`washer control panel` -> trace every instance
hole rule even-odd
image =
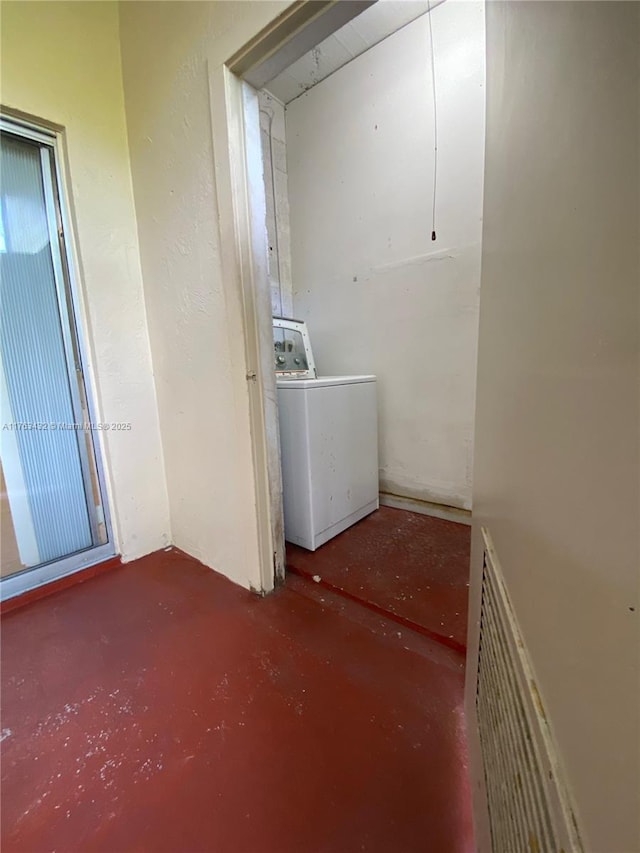
[[[316,378],[316,373],[306,323],[302,321],[283,318],[273,318],[274,350],[274,365],[277,375],[282,378]]]

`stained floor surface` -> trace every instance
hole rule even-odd
[[[383,853],[470,853],[473,849],[463,713],[463,662],[461,656],[299,576],[289,578],[286,586],[264,600],[251,595],[178,551],[154,554],[12,612],[3,618],[2,850],[9,851],[109,851],[214,851],[220,853],[349,853],[362,850]]]
[[[320,578],[323,583],[414,625],[462,650],[466,643],[470,546],[470,526],[393,508],[382,507],[313,553],[287,543],[287,562],[290,568],[310,577]]]

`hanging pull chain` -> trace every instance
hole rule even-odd
[[[436,88],[434,45],[433,35],[431,0],[428,0],[428,17],[429,33],[433,102],[434,147],[433,188],[432,215],[432,225],[431,240],[436,241],[436,207],[437,185],[438,157],[437,105]]]

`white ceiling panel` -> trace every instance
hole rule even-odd
[[[350,61],[404,26],[445,0],[396,0],[380,0],[373,4],[291,65],[264,87],[283,103],[288,103],[336,71]]]

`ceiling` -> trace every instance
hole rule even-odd
[[[352,60],[407,24],[439,5],[443,0],[378,0],[311,50],[266,84],[264,88],[284,104],[293,100]]]

